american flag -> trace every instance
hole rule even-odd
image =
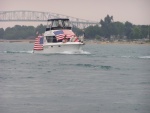
[[[68,38],[68,39],[74,36],[75,37],[77,38],[74,33],[70,30],[56,30],[58,31],[54,31],[55,37],[56,35],[57,40],[61,40],[65,38],[64,37]],[[77,39],[76,41],[78,41]]]
[[[34,50],[43,50],[43,36],[39,36],[35,39]]]
[[[65,35],[63,31],[64,30],[57,30],[59,31],[54,31],[55,37],[56,35],[57,40],[59,40],[63,39]]]

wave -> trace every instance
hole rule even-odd
[[[92,68],[97,69],[110,70],[114,67],[106,65],[101,65],[87,64],[83,64],[79,63],[77,64],[60,64],[58,65],[63,65],[64,66],[65,65],[74,66],[86,68]]]
[[[150,59],[150,56],[141,56],[138,58],[145,59]]]
[[[33,53],[33,50],[29,51],[0,51],[0,53]]]
[[[120,56],[123,58],[133,58],[146,59],[150,59],[150,56]]]
[[[98,69],[108,70],[112,69],[112,66],[103,65],[99,65],[87,64],[76,64],[76,66],[82,67],[86,67]]]
[[[120,56],[123,58],[132,58],[132,56]]]

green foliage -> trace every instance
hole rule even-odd
[[[2,28],[0,28],[0,39],[3,39],[4,35],[4,29]]]
[[[83,30],[80,29],[75,26],[74,27],[73,25],[72,30],[77,36],[79,36],[83,35]]]
[[[142,35],[140,27],[136,26],[135,26],[132,28],[132,32],[131,39],[139,39],[143,36]]]
[[[119,22],[114,22],[113,25],[113,35],[125,36],[124,35],[125,27],[123,23]]]
[[[100,35],[99,36],[102,34],[102,30],[101,27],[100,27],[97,25],[93,26],[90,26],[85,29],[85,35],[86,33],[85,37],[88,39],[92,39],[96,37],[96,35]]]
[[[104,33],[104,37],[111,39],[110,38],[110,37],[113,32],[113,16],[111,16],[107,15],[104,19],[104,21],[102,20],[100,21],[101,27]]]
[[[44,26],[41,24],[39,25],[35,28],[36,32],[40,33],[38,34],[43,34],[45,32],[46,28],[46,26]]]
[[[150,36],[150,26],[146,25],[141,25],[140,28],[141,28],[142,38],[148,38],[148,33]]]
[[[32,26],[25,26],[15,25],[15,26],[11,28],[9,27],[5,29],[3,37],[5,39],[10,39],[8,40],[15,39],[27,39],[27,38],[35,36],[35,28]]]
[[[129,40],[131,39],[132,31],[133,26],[132,23],[131,23],[127,21],[126,23],[125,21],[125,29],[124,33],[125,31],[125,36],[127,36]]]
[[[101,36],[97,35],[95,37],[96,40],[101,40]]]

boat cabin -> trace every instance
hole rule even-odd
[[[58,18],[54,19],[48,19],[47,22],[48,20],[46,31],[52,30],[56,30],[65,29],[71,30],[71,25],[69,19],[63,18]]]
[[[46,38],[45,42],[50,43],[64,42],[62,43],[70,42],[75,42],[79,41],[77,37],[74,33],[71,28],[71,24],[69,20],[70,19],[64,18],[57,18],[55,19],[48,19],[48,20],[45,36],[45,40]]]

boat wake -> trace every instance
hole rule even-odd
[[[70,52],[72,51],[66,51],[58,53],[59,54],[84,54],[82,55],[86,54],[84,55],[88,54],[92,54],[91,53],[86,51],[80,50],[82,51],[76,51]]]
[[[91,54],[91,53],[86,51],[80,50],[82,51],[78,51],[70,52],[72,51],[67,51],[56,53],[36,53],[39,54],[78,54],[76,55],[80,54],[82,55]],[[14,54],[12,53],[16,54],[14,53],[20,53],[20,54],[24,53],[31,54],[33,53],[33,50],[28,50],[30,51],[0,51],[0,53],[5,53]]]

